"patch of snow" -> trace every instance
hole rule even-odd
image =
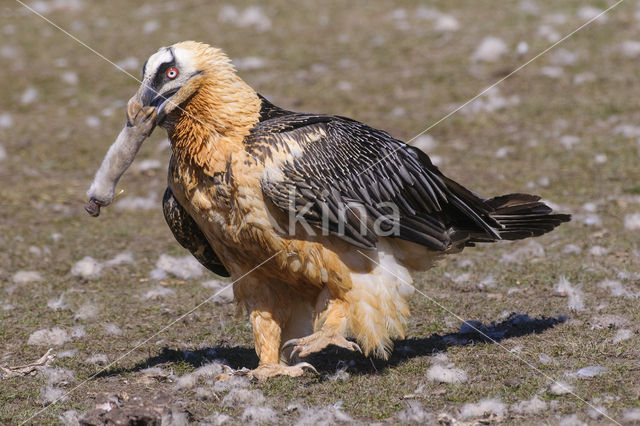
[[[515,404],[511,407],[514,412],[521,414],[536,414],[541,412],[547,410],[548,404],[536,395],[529,400],[525,400]]]
[[[584,304],[583,299],[584,293],[578,288],[573,286],[566,278],[567,277],[562,276],[556,284],[555,289],[556,294],[563,297],[568,297],[568,308],[575,311],[579,311],[584,309]]]
[[[25,284],[29,283],[42,281],[42,277],[40,273],[36,271],[18,271],[13,275],[12,280],[15,284]]]
[[[487,399],[483,399],[476,403],[468,403],[463,405],[460,416],[463,419],[484,417],[491,414],[502,417],[506,410],[506,405],[496,398],[489,398]]]
[[[488,36],[481,41],[472,55],[471,60],[475,62],[496,62],[504,55],[508,53],[508,48],[506,43],[502,39],[492,36]]]
[[[174,257],[164,254],[162,254],[156,263],[156,268],[160,269],[181,279],[190,279],[199,278],[204,272],[204,268],[193,256],[189,255],[182,257]]]
[[[36,101],[38,98],[39,94],[37,89],[33,87],[30,87],[25,90],[21,96],[20,101],[23,105],[27,105],[32,103]]]
[[[59,346],[71,340],[70,336],[68,335],[67,331],[59,327],[55,327],[51,329],[42,329],[34,332],[29,336],[27,344],[32,345]]]
[[[613,343],[616,344],[629,339],[633,337],[633,333],[632,330],[628,329],[619,329],[613,338]]]
[[[112,323],[105,323],[103,327],[104,333],[109,336],[121,336],[123,333],[122,329],[119,328],[116,324]]]
[[[530,240],[528,243],[516,249],[509,253],[504,253],[501,258],[502,262],[512,263],[516,262],[518,263],[528,259],[541,258],[545,256],[545,251],[542,245],[536,241]]]
[[[158,285],[149,290],[144,294],[143,298],[149,300],[155,300],[163,298],[170,296],[175,295],[175,291],[172,289]]]
[[[570,385],[564,382],[560,381],[557,381],[549,385],[547,389],[547,393],[558,396],[563,395],[565,395],[573,392],[573,387]]]
[[[108,358],[106,354],[94,354],[86,359],[85,362],[89,364],[100,365],[106,365],[108,362]]]
[[[71,275],[77,277],[87,280],[93,280],[98,278],[101,274],[103,268],[102,264],[89,256],[87,256],[82,259],[74,264],[71,270]]]

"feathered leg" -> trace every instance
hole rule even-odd
[[[354,342],[348,341],[345,337],[347,330],[347,318],[349,311],[348,304],[343,300],[334,298],[327,301],[321,296],[319,299],[319,304],[324,304],[324,309],[319,313],[315,328],[321,328],[311,335],[302,338],[292,339],[283,344],[282,351],[292,348],[290,356],[291,361],[320,351],[330,345],[338,346],[353,351],[362,352],[359,346]]]
[[[250,319],[253,329],[255,349],[260,360],[258,367],[250,372],[251,376],[261,380],[280,375],[285,375],[294,377],[301,376],[307,370],[316,371],[309,363],[301,363],[290,366],[279,363],[281,338],[282,329],[290,314],[290,306],[286,299],[279,297],[276,286],[271,286],[264,282],[251,282],[247,280],[240,286],[235,287],[236,297],[250,310]]]

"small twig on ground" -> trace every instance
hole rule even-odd
[[[45,367],[50,365],[54,360],[56,355],[51,353],[53,349],[51,348],[40,358],[36,362],[20,366],[12,367],[6,367],[0,366],[1,379],[5,379],[10,377],[31,375],[35,373],[38,367]]]

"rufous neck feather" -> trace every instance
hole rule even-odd
[[[181,163],[194,165],[201,168],[209,176],[224,170],[231,154],[243,149],[242,141],[249,133],[251,129],[259,120],[261,102],[255,91],[236,75],[235,71],[226,56],[219,50],[203,45],[196,44],[197,49],[202,50],[200,57],[204,58],[200,68],[203,73],[187,84],[198,85],[192,95],[181,104],[181,109],[177,109],[175,124],[168,130],[174,154]]]

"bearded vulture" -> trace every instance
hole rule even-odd
[[[232,277],[235,300],[249,312],[259,364],[252,374],[260,379],[277,375],[300,376],[310,365],[299,359],[333,345],[387,359],[394,338],[403,338],[409,312],[407,301],[414,291],[410,271],[426,271],[439,259],[474,244],[539,236],[570,220],[570,215],[556,214],[535,195],[513,194],[485,199],[445,176],[425,154],[382,131],[342,116],[292,112],[273,105],[241,80],[224,52],[205,44],[189,41],[160,49],[144,63],[142,85],[127,105],[127,123],[108,152],[89,190],[87,211],[94,216],[114,199],[114,187],[156,125],[167,131],[172,151],[163,205],[166,220],[179,243],[215,274]]]

